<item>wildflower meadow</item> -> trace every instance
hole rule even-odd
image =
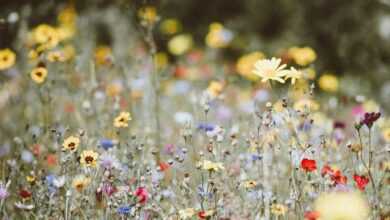
[[[42,1],[39,7],[21,4],[16,11],[2,10],[0,21],[2,35],[0,53],[0,220],[22,219],[73,220],[99,219],[182,220],[186,219],[233,220],[390,220],[390,99],[384,84],[390,77],[389,65],[383,66],[382,83],[369,87],[374,74],[363,79],[357,74],[343,74],[326,67],[326,55],[309,41],[283,39],[268,45],[261,38],[241,37],[239,28],[226,22],[210,20],[201,33],[174,16],[165,16],[156,4],[138,1],[100,6],[93,4],[79,8],[77,1],[57,3]],[[51,16],[32,21],[46,12]]]

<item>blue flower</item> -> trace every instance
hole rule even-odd
[[[215,126],[211,124],[205,123],[200,123],[197,128],[200,130],[207,131],[205,132],[211,131],[213,130]]]
[[[132,207],[128,205],[123,205],[125,206],[122,206],[117,209],[117,213],[121,215],[126,215],[130,214]]]
[[[101,139],[100,142],[100,146],[104,148],[106,150],[107,150],[113,147],[114,145],[114,144],[113,140],[109,139]]]

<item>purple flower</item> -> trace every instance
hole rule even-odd
[[[360,122],[361,125],[365,125],[369,128],[371,128],[373,126],[374,122],[378,120],[380,118],[381,114],[380,112],[374,112],[368,113],[367,111],[364,115],[364,117]]]
[[[215,126],[211,124],[205,123],[200,123],[197,128],[199,129],[197,130],[202,130],[208,132],[208,131],[212,131],[213,130]]]
[[[7,186],[2,183],[0,183],[0,200],[2,200],[6,198],[6,196],[7,198],[9,194],[7,190]]]

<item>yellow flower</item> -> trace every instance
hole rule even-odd
[[[30,75],[33,80],[34,81],[39,84],[43,83],[45,80],[47,76],[48,72],[46,68],[44,67],[38,67],[34,68],[31,72]]]
[[[217,81],[212,81],[211,83],[210,81],[209,87],[208,85],[207,91],[212,97],[216,97],[222,92],[223,88],[224,87],[222,83]]]
[[[112,52],[111,48],[107,46],[98,46],[95,50],[95,62],[100,65],[106,65],[111,64]]]
[[[106,90],[106,94],[111,97],[114,97],[119,95],[122,90],[122,86],[118,83],[112,83],[108,85],[107,84]]]
[[[245,181],[243,184],[244,187],[248,189],[253,188],[257,186],[257,182],[252,180],[247,180],[249,181]]]
[[[249,80],[254,81],[256,81],[260,78],[255,74],[253,72],[253,67],[257,60],[264,59],[265,57],[265,55],[263,53],[259,52],[254,52],[244,55],[237,60],[236,67],[237,72],[241,75]]]
[[[152,6],[147,6],[138,10],[138,14],[139,18],[143,20],[147,24],[154,24],[157,20],[158,18],[156,8]]]
[[[28,175],[30,176],[26,176],[26,178],[27,182],[32,183],[34,183],[36,179],[37,178],[33,175]]]
[[[77,15],[76,11],[73,5],[69,5],[64,8],[64,9],[60,11],[57,17],[59,23],[63,25],[74,25],[76,21]]]
[[[181,25],[179,21],[176,19],[166,19],[163,21],[162,22],[160,26],[160,29],[162,33],[170,35],[173,34],[177,33],[181,29]]]
[[[16,57],[15,53],[11,50],[7,48],[8,49],[4,49],[0,50],[0,70],[4,70],[9,68],[13,66],[15,63]]]
[[[327,92],[337,92],[339,84],[338,79],[337,77],[331,74],[325,74],[321,76],[318,81],[319,87],[323,90]]]
[[[382,135],[384,139],[386,142],[390,142],[390,127],[388,128],[387,128],[382,131]]]
[[[291,84],[294,85],[296,81],[297,80],[301,78],[302,78],[302,72],[301,72],[297,70],[293,67],[290,67],[292,68],[288,71],[286,71],[286,74],[284,80],[292,79],[291,80]]]
[[[381,170],[386,171],[384,172],[389,172],[390,170],[390,160],[386,161],[382,161],[380,165]]]
[[[212,172],[218,172],[220,170],[224,170],[223,164],[219,162],[213,162],[206,160],[205,160],[200,163],[202,169]]]
[[[83,191],[85,188],[86,187],[91,183],[90,178],[88,178],[83,175],[79,175],[75,177],[72,182],[73,187],[79,192]]]
[[[32,60],[36,60],[39,56],[39,54],[37,50],[32,49],[32,51],[31,49],[28,53],[28,58]]]
[[[185,209],[179,210],[179,215],[180,219],[185,220],[185,219],[189,219],[197,212],[192,208],[187,208]]]
[[[288,209],[285,205],[281,204],[272,204],[271,209],[271,213],[276,216],[284,216],[286,213]]]
[[[222,48],[227,47],[233,38],[233,33],[229,30],[225,28],[222,24],[216,22],[211,24],[210,23],[209,31],[207,35],[206,36],[206,43],[209,47],[214,48]]]
[[[297,111],[302,111],[302,112],[306,110],[307,109],[313,111],[317,111],[319,108],[320,107],[318,103],[315,101],[311,99],[310,99],[303,98],[294,103],[294,104],[293,108]]]
[[[62,145],[63,146],[63,150],[68,150],[72,152],[76,151],[79,145],[80,141],[80,139],[74,136],[69,136],[69,137],[65,139]]]
[[[378,103],[373,100],[368,100],[363,103],[363,108],[365,112],[375,112],[380,110],[380,107]]]
[[[319,212],[321,220],[334,220],[338,219],[349,220],[367,220],[369,212],[369,208],[367,202],[363,196],[358,192],[332,192],[330,193],[325,193],[319,196],[315,202],[315,210]]]
[[[55,47],[58,43],[60,39],[59,40],[59,35],[57,30],[56,28],[46,24],[41,24],[33,30],[33,36],[35,43],[43,44],[41,45],[44,46],[45,49],[49,49]]]
[[[81,165],[88,167],[96,167],[97,160],[99,155],[97,154],[99,153],[92,151],[94,150],[85,150],[81,153],[80,157],[80,161]]]
[[[182,34],[178,35],[169,40],[168,45],[168,49],[170,52],[171,53],[175,55],[181,55],[185,53],[192,48],[193,42],[191,35],[187,34]]]
[[[63,52],[58,50],[56,51],[50,51],[47,55],[47,60],[51,62],[63,62],[65,61],[65,57]]]
[[[168,57],[166,53],[162,52],[158,52],[157,54],[156,52],[155,59],[155,64],[158,69],[162,69],[166,67],[168,64]]]
[[[128,112],[121,112],[114,120],[114,126],[118,128],[127,127],[128,127],[128,121],[130,121],[132,119],[130,113]]]
[[[317,56],[315,52],[312,48],[308,47],[303,47],[301,48],[297,47],[293,47],[288,50],[289,57],[290,56],[294,61],[294,62],[301,66],[305,66],[315,61]]]
[[[253,73],[262,78],[261,82],[266,82],[269,80],[274,80],[283,83],[285,82],[283,78],[282,77],[286,76],[286,69],[285,71],[286,64],[284,64],[280,65],[282,59],[278,59],[273,57],[272,59],[262,59],[257,61],[254,66],[255,68],[253,71]]]

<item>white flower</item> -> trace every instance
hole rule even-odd
[[[62,188],[60,187],[64,186],[65,182],[65,176],[61,176],[54,178],[53,183],[53,185],[57,188]]]
[[[283,77],[287,74],[285,72],[289,70],[285,70],[286,64],[284,64],[280,65],[282,59],[278,59],[273,57],[272,59],[265,59],[259,60],[255,63],[253,73],[262,78],[261,82],[266,82],[269,80],[273,80],[277,81],[284,84],[285,80],[281,77]]]

